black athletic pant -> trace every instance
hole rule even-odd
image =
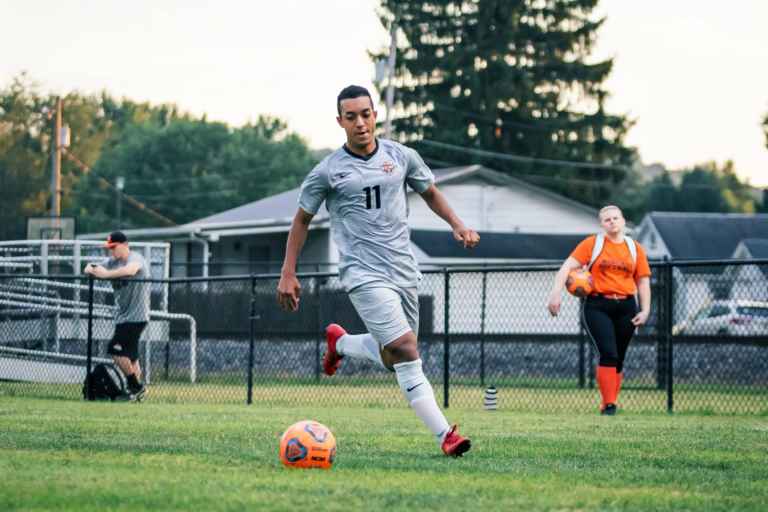
[[[583,320],[587,332],[599,353],[599,366],[615,367],[618,373],[622,372],[624,361],[630,341],[635,331],[635,327],[630,320],[637,314],[637,306],[634,296],[623,299],[612,299],[599,296],[588,296],[583,305]]]

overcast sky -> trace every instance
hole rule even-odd
[[[366,53],[387,44],[388,37],[375,15],[376,0],[184,1],[171,0],[95,1],[0,0],[3,24],[0,33],[0,86],[7,86],[13,76],[25,71],[41,85],[42,92],[64,93],[73,90],[91,94],[105,89],[114,95],[140,101],[171,102],[188,111],[238,126],[264,113],[281,117],[314,147],[337,147],[344,138],[335,121],[335,96],[341,88],[354,82],[372,88],[373,67]],[[739,175],[755,185],[768,186],[768,151],[759,123],[768,110],[768,0],[705,1],[603,0],[598,12],[608,18],[601,31],[595,58],[615,57],[614,70],[608,82],[610,112],[627,114],[636,121],[627,142],[639,148],[644,163],[659,162],[674,169],[709,160],[734,160]]]

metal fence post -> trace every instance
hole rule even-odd
[[[664,302],[666,309],[666,319],[664,327],[664,335],[666,343],[666,375],[667,407],[667,412],[672,414],[673,410],[673,339],[672,335],[674,307],[673,300],[674,295],[673,290],[673,280],[674,276],[672,263],[665,257],[665,286],[664,290],[665,294]]]
[[[665,257],[658,269],[660,276],[658,280],[658,313],[659,317],[658,324],[658,331],[656,343],[656,387],[659,391],[666,390],[668,373],[667,368],[667,356],[668,352],[667,345],[669,341],[667,334],[668,332],[669,316],[671,313],[671,308],[668,302],[668,296],[667,292],[669,285],[668,261]]]
[[[86,382],[90,377],[92,366],[92,354],[93,332],[93,313],[94,291],[94,280],[93,276],[89,276],[88,283],[88,315],[87,338],[86,370]],[[86,398],[91,401],[93,398],[91,391],[91,386],[86,385]]]
[[[247,383],[247,404],[251,405],[253,401],[253,373],[254,361],[255,339],[256,304],[256,278],[251,274],[251,294],[249,324],[249,347],[248,360]]]
[[[586,370],[586,361],[585,346],[586,344],[584,326],[581,313],[579,316],[579,330],[578,353],[578,387],[583,389],[586,384],[586,380],[585,376]],[[583,301],[580,301],[580,310],[583,306]]]
[[[450,336],[449,332],[450,318],[450,274],[447,268],[443,268],[444,282],[444,350],[443,367],[444,407],[449,408],[450,357]]]
[[[316,320],[316,328],[315,332],[319,335],[315,339],[315,378],[316,382],[320,382],[321,378],[321,346],[324,336],[324,331],[322,323],[322,304],[320,294],[320,287],[318,278],[316,276],[313,280],[315,294]]]
[[[168,338],[165,345],[164,356],[164,380],[169,381],[170,359],[171,326],[173,324],[169,320],[168,325]],[[163,302],[164,302],[163,306],[166,312],[171,312],[171,283],[168,275],[165,275],[165,282],[163,286],[164,294]]]
[[[486,321],[486,311],[487,289],[487,270],[482,270],[482,287],[481,310],[481,323],[480,328],[481,328],[480,351],[480,375],[481,385],[485,386],[485,355]]]

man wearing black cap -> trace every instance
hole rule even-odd
[[[114,362],[126,375],[130,398],[138,401],[142,400],[146,392],[145,386],[141,383],[141,370],[138,358],[140,337],[149,320],[150,302],[150,283],[145,280],[150,278],[149,268],[144,258],[137,252],[130,251],[126,235],[118,230],[110,234],[105,244],[111,256],[100,265],[89,264],[85,267],[84,272],[97,278],[111,280],[116,304],[115,325],[114,335],[108,346],[108,353],[112,355]]]

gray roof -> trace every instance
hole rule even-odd
[[[754,238],[750,239],[745,239],[740,242],[745,246],[752,258],[761,259],[768,258],[768,239],[760,238]]]
[[[259,220],[268,219],[281,220],[293,218],[297,210],[300,187],[293,189],[249,203],[194,221],[190,225],[201,225],[217,223],[242,222],[250,220]],[[318,212],[318,216],[328,216],[324,203]]]
[[[768,238],[768,214],[687,213],[671,212],[652,212],[648,215],[664,241],[673,259],[727,259],[731,257],[741,240],[757,238],[763,239]]]

